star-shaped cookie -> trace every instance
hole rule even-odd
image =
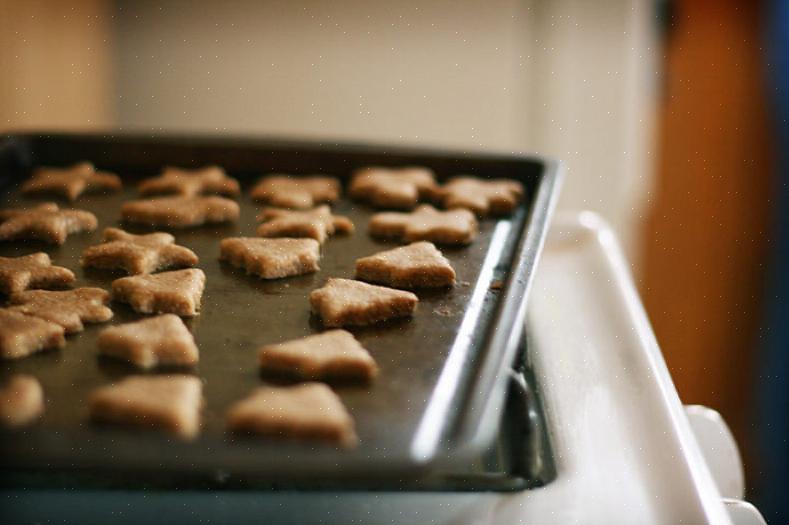
[[[258,352],[260,366],[262,371],[293,376],[303,379],[319,380],[332,378],[370,380],[378,374],[378,367],[369,352],[356,340],[352,334],[344,330],[332,330],[326,332],[282,343],[264,346]]]
[[[436,191],[436,201],[446,209],[463,208],[468,209],[481,217],[489,215],[499,216],[511,213],[517,206],[523,196],[523,187],[521,183],[510,179],[498,179],[488,180],[466,176],[460,176],[452,179]]]
[[[142,195],[171,194],[189,197],[205,194],[210,194],[230,196],[237,196],[241,191],[237,180],[228,176],[220,166],[208,166],[198,169],[191,170],[172,167],[167,167],[160,176],[143,181],[138,188]]]
[[[228,411],[226,417],[227,427],[234,432],[303,440],[315,440],[324,441],[346,447],[353,447],[358,441],[353,420],[340,399],[327,385],[320,383],[305,383],[286,387],[266,386],[255,389],[248,397],[237,402]]]
[[[432,170],[422,167],[387,168],[381,167],[368,167],[355,172],[349,188],[349,194],[354,199],[366,202],[378,208],[412,209],[420,199],[430,199],[437,186]]]
[[[472,242],[478,231],[478,223],[474,214],[467,209],[460,209],[440,211],[429,205],[421,205],[411,213],[385,212],[374,214],[369,223],[369,233],[375,237],[411,242],[423,240],[446,245],[466,245]]]
[[[255,201],[263,202],[276,207],[294,209],[310,209],[321,203],[330,203],[336,201],[340,194],[340,182],[335,177],[325,176],[294,177],[286,175],[270,175],[261,179],[251,190],[251,196]]]
[[[257,234],[262,237],[310,237],[323,244],[327,237],[336,233],[349,234],[354,231],[354,224],[346,217],[332,214],[328,205],[322,205],[311,210],[303,211],[270,208],[264,209],[258,217],[259,221],[265,221],[257,228]]]
[[[93,165],[88,162],[82,162],[67,168],[59,168],[43,167],[36,170],[32,178],[27,181],[22,185],[21,190],[23,194],[44,193],[58,194],[72,201],[76,200],[83,192],[100,191],[116,191],[122,188],[121,179],[116,175],[106,172],[96,171]]]
[[[44,393],[39,381],[34,377],[28,375],[18,374],[13,376],[4,386],[0,387],[0,425],[9,428],[21,428],[31,424],[41,417],[44,411]]]
[[[29,288],[40,288],[61,287],[72,284],[75,280],[75,275],[67,268],[52,265],[49,255],[43,252],[40,252],[20,257],[0,257],[0,293],[11,295],[21,292]]]
[[[320,244],[314,239],[280,238],[271,239],[259,238],[228,238],[222,240],[220,244],[220,260],[224,260],[235,266],[246,269],[247,273],[255,274],[265,279],[275,279],[315,272],[319,270],[318,262],[320,258]]]
[[[6,308],[0,308],[0,358],[7,359],[18,359],[46,349],[55,348],[61,348],[65,346],[64,329],[61,325]]]
[[[33,208],[23,209],[8,209],[0,210],[0,241],[5,241],[21,239],[34,239],[56,244],[63,244],[69,234],[85,231],[94,231],[98,224],[96,216],[89,212],[81,210],[61,210],[55,203],[45,203]]]
[[[197,315],[200,308],[202,295],[204,290],[206,277],[203,271],[199,269],[187,269],[154,274],[139,275],[117,279],[112,283],[112,295],[114,300],[129,304],[135,311],[146,314],[157,313],[171,313],[181,316],[189,317]]]
[[[158,366],[191,366],[197,364],[199,357],[198,349],[192,335],[182,320],[174,314],[166,314],[104,329],[99,335],[97,341],[100,354],[122,359],[144,369],[149,369]]]
[[[85,287],[72,290],[60,291],[30,290],[19,293],[11,297],[9,310],[40,318],[61,325],[67,333],[81,332],[84,328],[83,322],[94,323],[106,322],[113,317],[113,312],[106,305],[109,301],[109,294],[105,289]]]
[[[417,307],[418,299],[413,293],[369,284],[354,280],[335,278],[330,278],[323,287],[312,291],[310,295],[311,310],[320,317],[324,326],[329,327],[339,327],[349,325],[363,326],[394,318],[411,316]]]
[[[121,214],[124,221],[157,227],[183,228],[211,223],[231,222],[238,220],[240,213],[239,205],[234,201],[226,198],[214,196],[180,197],[163,197],[125,202],[121,207]]]
[[[92,393],[89,399],[89,413],[94,421],[143,429],[164,431],[183,439],[192,439],[198,434],[200,425],[200,411],[202,404],[202,384],[199,378],[185,375],[130,376],[116,384],[99,388]]]
[[[122,269],[131,274],[139,274],[150,273],[167,268],[193,266],[197,264],[199,260],[196,254],[187,248],[175,244],[175,239],[171,234],[159,232],[142,235],[135,235],[116,228],[106,228],[104,232],[104,243],[87,248],[83,253],[81,263],[83,267],[91,267],[105,269]]]
[[[450,263],[432,243],[423,241],[385,251],[366,257],[357,259],[355,277],[360,280],[405,289],[446,287],[454,285],[456,277],[455,272]]]

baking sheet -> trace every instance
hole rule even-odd
[[[69,336],[65,349],[0,363],[0,382],[14,373],[29,373],[39,378],[47,395],[47,411],[41,422],[30,430],[0,436],[3,467],[208,473],[219,476],[245,472],[285,479],[323,475],[331,478],[388,476],[426,470],[437,462],[445,463],[490,443],[470,446],[460,429],[482,419],[482,415],[468,409],[504,386],[507,377],[495,377],[480,385],[478,371],[505,351],[488,345],[495,332],[512,330],[512,320],[500,312],[506,300],[515,301],[510,284],[522,284],[530,275],[510,275],[524,255],[526,232],[535,230],[534,201],[546,179],[546,165],[535,160],[491,158],[464,159],[444,154],[267,141],[77,136],[14,137],[4,150],[3,181],[13,180],[0,199],[1,206],[29,206],[48,199],[22,197],[16,190],[19,174],[27,173],[31,165],[65,165],[84,158],[119,174],[126,183],[122,193],[83,195],[73,206],[96,213],[100,226],[96,232],[72,235],[60,248],[36,242],[0,243],[0,256],[16,256],[41,251],[49,253],[54,263],[73,269],[78,277],[75,285],[107,288],[120,273],[80,269],[79,258],[84,248],[100,242],[102,228],[115,225],[137,233],[152,231],[119,223],[119,204],[139,196],[133,187],[144,177],[155,175],[162,165],[196,166],[217,162],[242,181],[241,218],[237,223],[173,230],[178,243],[195,251],[208,278],[200,315],[187,321],[201,351],[200,365],[191,372],[203,378],[206,403],[201,436],[188,444],[160,435],[93,425],[87,421],[86,399],[93,389],[139,371],[121,362],[97,357],[95,338],[103,327],[142,318],[125,305],[112,303],[115,318],[108,324],[87,325],[85,332]],[[334,206],[335,213],[350,216],[358,230],[351,236],[334,236],[324,244],[319,273],[266,282],[218,260],[220,239],[231,236],[254,236],[258,206],[248,198],[248,189],[257,177],[271,171],[303,173],[324,172],[346,179],[353,169],[371,164],[397,165],[416,164],[434,167],[441,178],[459,173],[492,176],[507,174],[522,181],[527,189],[525,201],[510,218],[481,220],[479,236],[469,248],[442,249],[457,272],[459,285],[448,291],[419,291],[420,304],[414,318],[351,330],[379,363],[380,375],[371,385],[339,384],[333,385],[355,419],[360,440],[358,448],[348,451],[318,444],[233,436],[224,433],[223,415],[228,406],[264,381],[257,369],[256,350],[259,346],[305,336],[322,329],[309,310],[308,294],[331,277],[353,277],[354,259],[399,245],[372,239],[365,231],[372,209],[345,199]],[[491,289],[493,280],[505,282],[503,289]]]

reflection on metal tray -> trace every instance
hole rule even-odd
[[[324,246],[320,273],[266,282],[218,262],[218,241],[227,236],[254,235],[256,207],[245,193],[239,200],[242,213],[239,223],[175,231],[179,243],[195,250],[208,279],[201,314],[188,322],[201,350],[201,363],[194,372],[205,380],[204,430],[196,442],[182,443],[165,437],[89,425],[84,402],[92,389],[136,371],[121,363],[96,358],[95,337],[105,324],[88,326],[85,332],[68,337],[67,348],[0,365],[0,381],[14,372],[32,373],[40,379],[47,394],[47,411],[41,423],[27,432],[0,435],[2,467],[15,470],[40,468],[96,474],[123,471],[129,480],[150,475],[255,477],[297,486],[318,478],[335,482],[364,479],[367,487],[397,479],[427,479],[439,472],[454,471],[480,457],[493,441],[504,402],[509,369],[522,336],[524,302],[556,192],[556,164],[538,159],[508,156],[482,156],[373,147],[233,139],[74,135],[8,136],[0,150],[0,206],[25,206],[44,200],[21,197],[15,188],[34,165],[65,165],[84,159],[120,174],[126,183],[124,191],[114,195],[84,195],[74,206],[92,211],[99,217],[100,231],[72,236],[62,247],[26,242],[0,243],[0,256],[19,255],[46,250],[55,263],[77,270],[78,286],[108,287],[118,273],[79,270],[79,257],[85,247],[99,242],[102,227],[119,225],[119,203],[137,196],[133,186],[142,178],[156,174],[163,165],[196,166],[212,163],[221,165],[247,189],[258,176],[274,171],[298,174],[325,172],[345,180],[353,169],[367,165],[424,165],[433,168],[441,179],[460,173],[518,179],[527,187],[524,202],[509,218],[482,220],[479,238],[468,248],[443,250],[457,271],[460,284],[450,291],[419,292],[420,306],[414,318],[353,331],[380,364],[380,376],[371,386],[336,385],[336,389],[356,421],[361,445],[350,452],[317,445],[235,437],[225,434],[222,417],[227,407],[260,383],[254,349],[263,344],[304,336],[321,328],[309,314],[307,295],[331,276],[352,277],[354,259],[394,245],[370,239],[365,227],[372,210],[344,199],[336,205],[337,212],[349,216],[358,226],[354,236],[330,238]],[[116,324],[141,317],[123,305],[113,304]],[[489,285],[502,280],[501,289]]]

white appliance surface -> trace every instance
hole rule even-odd
[[[12,505],[34,521],[64,520],[70,515],[81,516],[81,523],[102,522],[106,518],[118,523],[137,523],[171,516],[174,523],[192,519],[205,523],[342,523],[527,524],[654,524],[763,524],[755,508],[740,500],[743,483],[736,448],[724,424],[711,417],[693,424],[705,429],[698,442],[674,387],[617,242],[610,228],[592,213],[558,217],[553,224],[534,280],[528,312],[529,358],[536,373],[545,410],[558,477],[542,488],[513,493],[269,492],[250,492],[42,491],[9,491],[2,493],[1,505]],[[708,416],[704,409],[689,409],[690,419]],[[709,458],[722,457],[709,469],[699,442]]]

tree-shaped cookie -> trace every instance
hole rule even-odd
[[[327,237],[336,233],[349,234],[354,231],[354,224],[346,217],[332,214],[328,205],[321,205],[311,210],[303,211],[270,208],[264,209],[257,219],[264,222],[257,228],[257,235],[264,237],[310,237],[323,244]]]
[[[335,202],[340,197],[340,181],[334,177],[317,175],[313,176],[298,177],[286,175],[270,175],[261,179],[251,190],[251,196],[254,200],[268,204],[276,207],[294,209],[310,209],[318,204]]]
[[[523,187],[521,183],[510,179],[497,179],[489,180],[466,176],[460,176],[452,179],[436,191],[436,201],[446,209],[463,208],[468,209],[481,217],[492,215],[496,216],[509,214],[516,208],[523,195]]]
[[[418,299],[413,293],[380,286],[373,285],[353,280],[337,278],[330,278],[323,287],[312,291],[310,295],[310,302],[313,312],[320,317],[324,326],[329,327],[339,327],[349,325],[363,326],[394,318],[411,316],[417,307]]]
[[[0,241],[5,241],[23,239],[33,239],[56,244],[63,244],[69,234],[84,231],[94,231],[98,224],[96,216],[89,212],[80,210],[61,210],[55,203],[45,203],[33,208],[25,209],[8,209],[0,210]]]
[[[220,166],[207,166],[202,168],[192,170],[173,167],[167,167],[160,176],[148,179],[142,182],[138,189],[142,195],[171,194],[191,197],[206,194],[210,194],[230,196],[237,196],[240,192],[239,184],[237,180],[228,176]]]
[[[478,223],[474,214],[468,210],[462,209],[440,211],[429,205],[421,205],[411,213],[385,212],[374,214],[369,223],[369,233],[375,237],[411,242],[423,240],[446,245],[465,245],[472,242],[478,231]]]
[[[89,399],[90,418],[97,422],[133,427],[141,429],[163,431],[184,439],[194,438],[199,432],[202,401],[202,383],[199,378],[185,375],[131,376],[115,384],[99,388],[92,393]]]
[[[246,238],[240,237],[223,239],[220,244],[220,260],[226,261],[235,266],[246,269],[247,273],[254,274],[265,279],[275,279],[315,272],[319,270],[318,262],[320,258],[320,245],[315,239],[282,238],[269,239],[259,238]]]
[[[263,346],[258,351],[260,368],[265,372],[294,376],[298,378],[315,380],[336,378],[370,380],[378,374],[378,367],[369,352],[356,340],[352,334],[344,330],[331,330],[323,333],[281,343]]]
[[[409,289],[431,287],[446,287],[454,285],[456,276],[455,272],[450,263],[432,243],[422,241],[405,246],[385,251],[366,257],[357,259],[355,277],[360,280],[387,285],[392,287]]]
[[[194,266],[199,262],[196,254],[187,248],[175,244],[175,239],[171,234],[160,232],[142,235],[131,234],[116,228],[106,228],[104,232],[104,243],[87,248],[83,253],[81,262],[84,267],[91,267],[105,269],[122,269],[131,274],[152,273],[159,270],[176,267]]]
[[[21,292],[29,288],[39,288],[62,287],[75,282],[75,275],[67,268],[52,265],[49,255],[43,252],[40,252],[20,257],[0,257],[0,293],[11,295]]]
[[[31,178],[23,184],[21,190],[23,194],[43,193],[58,194],[72,201],[76,200],[83,192],[102,191],[118,191],[122,186],[121,179],[116,175],[106,172],[96,171],[93,165],[88,162],[82,162],[67,168],[59,168],[43,167],[36,170]]]
[[[40,418],[44,411],[44,393],[39,381],[34,377],[28,375],[18,374],[11,377],[0,389],[0,426],[8,428],[18,428],[28,426]]]
[[[206,279],[203,271],[199,269],[187,269],[154,274],[140,275],[116,279],[112,284],[112,295],[114,300],[129,304],[135,311],[148,314],[155,313],[171,313],[181,316],[189,317],[197,315],[200,307]]]
[[[64,330],[62,325],[5,308],[0,308],[0,358],[7,359],[18,359],[46,349],[65,347]]]
[[[437,186],[432,170],[422,167],[387,168],[381,167],[368,167],[355,172],[350,184],[349,193],[353,199],[366,202],[378,208],[411,209],[417,204],[420,199],[431,199]]]
[[[72,290],[60,291],[30,290],[19,293],[10,298],[11,305],[10,310],[37,317],[61,325],[67,333],[81,332],[84,328],[83,322],[96,323],[109,321],[113,316],[112,310],[105,305],[109,302],[109,294],[105,289],[85,287]]]
[[[226,417],[227,427],[234,432],[303,440],[313,440],[324,441],[346,447],[353,447],[358,441],[353,420],[340,399],[327,385],[320,383],[304,383],[293,386],[265,386],[255,389],[248,397],[237,402],[228,411]]]
[[[219,223],[237,221],[241,212],[239,206],[235,201],[226,198],[215,196],[199,196],[195,197],[163,197],[125,202],[121,207],[121,214],[124,221],[156,227],[183,228],[211,223]]]
[[[104,329],[99,335],[97,342],[100,354],[124,360],[144,369],[148,369],[158,366],[191,366],[197,364],[199,357],[198,349],[191,333],[180,318],[172,313]]]

